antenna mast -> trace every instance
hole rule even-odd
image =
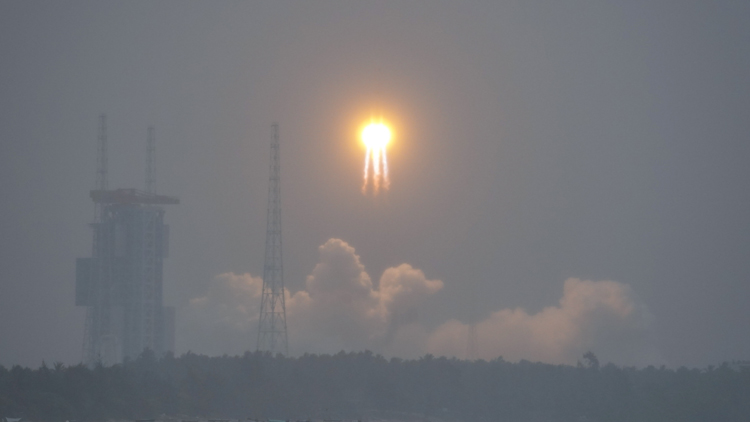
[[[150,194],[154,194],[156,185],[155,176],[155,132],[153,126],[149,126],[148,129],[146,167],[146,192]]]
[[[96,187],[97,190],[106,190],[108,187],[108,169],[107,144],[106,115],[102,113],[99,117],[97,152],[97,164]]]
[[[267,221],[262,296],[257,345],[257,351],[268,351],[273,354],[277,353],[288,354],[288,341],[285,306],[283,275],[281,227],[280,182],[280,169],[278,123],[273,123],[272,128],[271,156],[268,198]]]

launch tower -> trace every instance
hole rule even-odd
[[[93,230],[93,248],[91,257],[76,259],[76,305],[87,307],[83,353],[84,362],[90,365],[100,364],[111,365],[127,358],[136,358],[143,350],[150,349],[158,355],[174,349],[174,308],[163,306],[163,260],[168,254],[169,227],[164,222],[164,205],[180,203],[177,198],[155,194],[154,155],[155,149],[153,128],[149,128],[147,146],[146,192],[132,189],[109,190],[107,184],[107,147],[105,117],[101,115],[99,129],[97,179],[96,189],[89,193],[95,205],[95,221],[91,226]]]
[[[273,124],[272,130],[270,174],[268,197],[267,220],[267,231],[266,235],[262,295],[257,345],[257,350],[277,353],[288,354],[288,341],[286,319],[283,274],[281,228],[280,179],[280,165],[278,124]]]

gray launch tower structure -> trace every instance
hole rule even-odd
[[[158,355],[174,349],[174,308],[163,306],[163,259],[168,256],[169,227],[164,222],[164,205],[180,203],[177,198],[155,194],[155,143],[153,127],[148,128],[147,153],[146,190],[126,189],[108,190],[106,119],[103,114],[99,120],[96,188],[89,193],[95,205],[95,220],[91,225],[93,232],[93,248],[91,257],[76,259],[76,305],[86,307],[83,353],[84,362],[89,365],[117,363],[127,358],[134,359],[148,348]]]
[[[261,306],[258,331],[257,350],[288,355],[288,340],[285,307],[285,295],[283,277],[281,226],[280,179],[279,135],[278,124],[272,124],[271,156],[267,214],[267,230],[265,244],[265,252]]]

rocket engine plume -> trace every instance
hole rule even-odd
[[[370,167],[372,167],[372,189],[374,194],[378,194],[382,183],[383,190],[388,190],[390,186],[386,150],[386,146],[390,140],[391,136],[390,130],[386,125],[381,122],[373,121],[363,129],[361,135],[362,139],[366,146],[366,150],[364,172],[364,180],[362,188],[362,192],[366,194],[370,178]]]

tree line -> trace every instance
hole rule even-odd
[[[734,369],[727,364],[702,369],[632,368],[608,364],[602,367],[592,353],[587,353],[577,366],[525,362],[511,363],[502,359],[469,361],[427,355],[415,360],[390,359],[368,352],[287,357],[258,352],[235,356],[211,357],[189,353],[176,357],[169,355],[159,358],[147,350],[137,359],[106,367],[66,366],[60,363],[35,369],[18,366],[7,368],[0,366],[0,417],[21,417],[34,421],[94,421],[112,419],[151,419],[166,415],[186,419],[208,418],[265,419],[365,419],[369,416],[406,415],[462,421],[678,421],[746,421],[750,414],[750,369]]]

